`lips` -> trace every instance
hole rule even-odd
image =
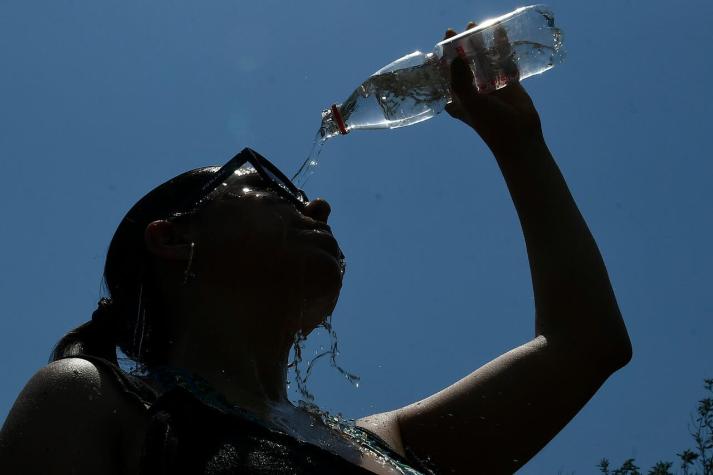
[[[302,229],[297,232],[297,234],[300,238],[314,243],[323,249],[327,250],[331,254],[339,258],[342,254],[340,249],[336,240],[327,226],[326,229],[313,228],[309,229]]]
[[[301,227],[301,229],[305,229],[314,230],[325,232],[332,235],[331,227],[325,223],[318,221],[314,220],[310,222],[304,223]]]

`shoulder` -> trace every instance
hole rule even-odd
[[[0,432],[0,472],[11,473],[22,467],[22,473],[59,473],[73,469],[80,473],[118,473],[119,461],[126,417],[132,409],[122,396],[112,374],[102,367],[82,358],[68,358],[53,362],[37,371],[28,382],[16,400]]]
[[[109,404],[117,396],[114,385],[109,381],[110,377],[107,372],[88,360],[80,358],[68,358],[53,362],[38,370],[30,379],[18,397],[12,409],[11,413],[20,412],[24,415],[32,415],[35,419],[39,414],[51,418],[43,423],[51,423],[54,419],[66,417],[70,414],[80,418],[86,415],[103,415]]]
[[[394,412],[387,412],[372,415],[361,418],[356,421],[357,426],[368,431],[375,435],[388,445],[391,449],[402,457],[406,457],[405,449],[403,445],[398,423],[397,416]]]
[[[102,369],[94,363],[86,359],[76,357],[58,360],[50,363],[37,371],[29,381],[23,392],[32,391],[38,389],[66,392],[93,390],[101,389],[102,377],[106,377],[106,370]]]
[[[54,419],[72,416],[81,419],[89,417],[95,422],[110,421],[115,410],[126,404],[112,373],[103,367],[83,358],[67,358],[50,363],[36,372],[28,382],[18,398],[13,408],[29,413],[28,406],[34,410],[41,409],[49,410],[46,415],[52,418],[44,423],[51,423]]]

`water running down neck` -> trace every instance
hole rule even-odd
[[[316,407],[314,404],[315,397],[309,390],[307,386],[308,381],[316,362],[325,356],[329,356],[330,366],[334,368],[352,384],[355,388],[359,388],[360,377],[343,369],[335,360],[339,354],[337,337],[336,332],[331,323],[331,316],[330,314],[320,326],[326,330],[329,336],[330,342],[328,349],[321,347],[321,351],[311,358],[304,369],[302,367],[306,336],[299,332],[295,335],[294,346],[294,360],[290,363],[289,368],[293,369],[297,391],[302,398],[301,402],[308,405]]]

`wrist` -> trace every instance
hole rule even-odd
[[[486,143],[494,155],[496,159],[511,161],[548,151],[546,143],[541,128],[538,127],[527,131],[519,131],[506,137],[503,137],[498,140],[488,140]]]

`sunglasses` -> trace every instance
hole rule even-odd
[[[225,192],[231,189],[233,184],[240,180],[240,178],[250,174],[256,173],[266,182],[269,189],[275,192],[281,197],[295,206],[298,210],[303,211],[309,201],[305,193],[299,189],[272,163],[255,151],[249,148],[245,148],[223,166],[194,194],[187,196],[179,209],[196,210]]]

